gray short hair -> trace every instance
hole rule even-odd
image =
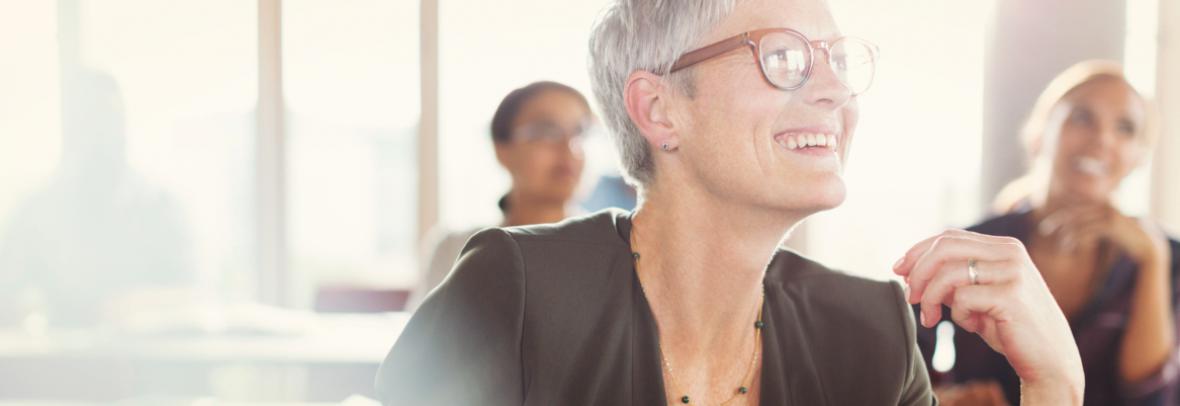
[[[689,50],[709,30],[730,14],[736,0],[615,0],[600,16],[593,29],[589,43],[591,56],[589,69],[594,94],[602,110],[606,124],[613,136],[625,176],[629,182],[641,186],[653,181],[655,169],[651,151],[645,140],[627,114],[623,94],[627,79],[633,72],[642,70],[658,74],[666,74],[676,59]],[[680,84],[686,91],[691,92],[689,79]]]

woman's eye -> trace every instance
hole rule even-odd
[[[1092,118],[1091,114],[1087,111],[1078,109],[1072,112],[1069,117],[1069,121],[1076,124],[1087,125],[1092,124]]]
[[[1121,121],[1118,127],[1118,131],[1122,134],[1126,136],[1134,136],[1136,133],[1136,129],[1135,125],[1131,123],[1126,121]]]
[[[781,49],[779,50],[775,50],[771,52],[766,55],[766,61],[772,63],[778,64],[787,61],[789,58],[789,49]]]

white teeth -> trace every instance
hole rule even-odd
[[[825,147],[834,149],[837,146],[838,140],[837,136],[833,134],[809,133],[797,133],[782,136],[776,138],[776,142],[780,145],[792,150],[813,147]]]
[[[1075,168],[1081,172],[1094,176],[1104,176],[1107,172],[1107,168],[1105,163],[1097,159],[1086,157],[1080,157],[1075,160],[1074,164]]]

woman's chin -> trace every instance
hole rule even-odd
[[[815,212],[820,212],[834,209],[840,206],[846,200],[846,192],[841,184],[839,191],[832,191],[821,196],[817,196],[812,206],[815,208]]]
[[[847,194],[844,182],[838,178],[829,181],[819,182],[809,185],[795,185],[789,195],[777,200],[781,209],[788,211],[807,213],[808,215],[837,208],[845,201]]]
[[[1112,199],[1114,191],[1106,182],[1102,182],[1095,180],[1088,180],[1086,181],[1079,181],[1069,185],[1066,195],[1070,197],[1075,204],[1096,204],[1108,202]]]

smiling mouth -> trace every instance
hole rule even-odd
[[[1088,157],[1080,157],[1075,159],[1074,160],[1073,165],[1075,169],[1082,173],[1096,177],[1108,175],[1108,166],[1100,160]]]
[[[813,132],[788,132],[775,135],[775,142],[781,146],[789,150],[793,150],[802,152],[813,151],[829,150],[833,151],[837,150],[839,143],[839,136],[833,133]]]

